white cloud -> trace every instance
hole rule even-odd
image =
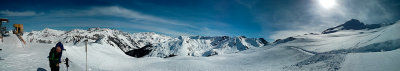
[[[134,22],[141,22],[145,24],[148,23],[167,24],[172,25],[183,26],[188,27],[195,28],[195,26],[188,24],[183,23],[179,21],[159,17],[141,13],[137,11],[121,7],[117,6],[108,6],[106,7],[94,7],[84,10],[66,10],[54,11],[54,16],[61,16],[65,17],[66,16],[74,17],[81,16],[98,16],[100,15],[118,17],[129,19],[132,19],[129,21]]]
[[[179,35],[215,35],[228,34],[216,29],[209,29],[211,28],[215,28],[216,26],[221,27],[225,27],[230,26],[222,22],[204,19],[187,21],[185,20],[173,19],[161,17],[146,13],[142,13],[138,11],[117,6],[106,6],[104,7],[93,7],[85,9],[73,9],[51,10],[47,11],[45,15],[41,15],[44,13],[38,13],[33,11],[17,12],[10,11],[6,10],[1,12],[1,14],[6,14],[9,16],[37,16],[32,18],[18,19],[24,22],[30,22],[34,21],[41,25],[35,25],[35,27],[45,28],[60,27],[100,27],[115,28],[128,29],[134,31],[146,31],[155,32],[172,35],[178,36]],[[91,18],[97,16],[102,18]],[[108,19],[103,19],[108,17]]]
[[[46,22],[47,27],[99,27],[122,28],[135,29],[149,31],[157,32],[166,34],[175,35],[211,35],[226,34],[214,29],[209,29],[206,25],[211,25],[223,27],[230,26],[222,22],[214,21],[206,21],[198,22],[188,21],[176,20],[167,18],[159,17],[149,14],[142,13],[137,11],[117,6],[108,6],[106,7],[94,7],[80,10],[76,9],[51,10],[45,15],[38,17],[33,18],[27,21],[42,19],[48,19],[43,21],[56,22],[59,24]],[[86,18],[81,17],[89,17],[91,16],[105,16],[110,17],[110,20],[106,19]],[[114,20],[112,17],[118,17],[123,19]],[[63,21],[66,20],[69,20],[65,22],[57,22],[58,21]],[[84,20],[75,20],[79,18],[80,19],[86,19]]]
[[[190,25],[194,23],[192,23],[177,21],[171,19],[167,19],[154,16],[146,14],[142,14],[142,13],[117,6],[112,6],[110,7],[97,7],[84,11],[85,12],[89,14],[101,15],[105,15],[112,16],[121,17],[131,19],[133,19],[129,21],[133,22],[152,23],[152,24],[157,23],[159,23],[169,25],[176,25],[175,28],[178,27],[183,27],[178,31],[172,30],[159,25],[151,26],[146,26],[140,25],[134,24],[136,25],[130,24],[125,24],[130,26],[131,27],[148,30],[153,31],[155,31],[167,34],[180,35],[192,35],[197,34],[208,35],[212,35],[210,34],[216,35],[219,31],[211,29],[198,26]],[[226,24],[219,22],[206,22],[209,23],[216,24],[224,26],[226,26]],[[184,30],[188,32],[184,32],[181,30]],[[186,29],[188,28],[194,28],[192,29]],[[201,30],[201,32],[198,31]]]
[[[127,18],[138,20],[144,20],[157,22],[167,24],[179,25],[188,26],[187,24],[178,23],[178,22],[171,20],[161,18],[149,15],[143,14],[133,10],[131,10],[117,6],[112,6],[110,7],[96,7],[89,10],[88,9],[88,13],[99,14],[114,16],[122,17]]]
[[[6,16],[31,16],[40,15],[44,13],[39,13],[39,14],[33,11],[25,11],[19,12],[15,11],[4,10],[0,11],[0,14]]]

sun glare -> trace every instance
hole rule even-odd
[[[318,0],[320,5],[324,8],[327,9],[333,8],[336,4],[336,1],[334,0]]]

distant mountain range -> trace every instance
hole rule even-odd
[[[69,31],[61,31],[47,28],[41,31],[27,32],[29,33],[23,36],[31,43],[55,43],[59,41],[71,45],[82,45],[85,43],[84,40],[88,40],[88,43],[96,43],[109,45],[120,48],[124,52],[129,55],[136,57],[150,56],[161,57],[169,57],[178,55],[191,56],[210,56],[220,54],[224,54],[233,53],[245,50],[250,48],[261,47],[270,44],[262,38],[247,38],[243,36],[238,37],[220,36],[216,36],[212,37],[208,36],[186,36],[172,37],[151,32],[147,32],[135,33],[132,34],[111,29],[105,28],[91,28],[87,30],[76,29]]]

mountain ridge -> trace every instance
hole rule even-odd
[[[131,33],[123,32],[118,30],[106,28],[90,28],[87,30],[78,29],[74,29],[69,31],[61,31],[48,28],[41,31],[37,31],[27,32],[29,34],[22,36],[32,43],[51,43],[62,42],[66,44],[75,45],[84,45],[86,39],[90,43],[105,44],[120,48],[124,52],[128,55],[136,57],[139,56],[141,57],[144,56],[165,57],[177,55],[192,56],[209,56],[218,54],[233,53],[245,50],[251,48],[256,47],[260,47],[270,44],[265,39],[261,38],[247,38],[243,36],[236,37],[222,36],[186,36],[172,37],[155,33],[156,32],[147,32]],[[137,53],[131,51],[145,50],[140,48],[145,48],[146,46],[146,50],[150,50],[152,52],[144,51],[147,53]]]
[[[336,32],[342,30],[364,30],[362,29],[369,30],[379,28],[385,26],[394,24],[395,23],[383,24],[365,24],[362,22],[356,19],[352,19],[344,23],[334,27],[330,28],[327,29],[322,32],[322,34],[327,34]]]

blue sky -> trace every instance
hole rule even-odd
[[[327,3],[321,3],[321,0],[3,0],[0,3],[0,17],[9,19],[11,24],[17,23],[24,24],[25,31],[40,30],[45,28],[49,28],[61,30],[84,29],[95,27],[110,28],[116,29],[131,33],[140,32],[155,32],[170,35],[191,35],[214,36],[223,36],[221,35],[236,36],[259,37],[271,40],[307,33],[318,33],[327,28],[338,25],[353,18],[358,19],[365,23],[387,23],[396,21],[400,19],[400,2],[397,0],[332,0]]]

